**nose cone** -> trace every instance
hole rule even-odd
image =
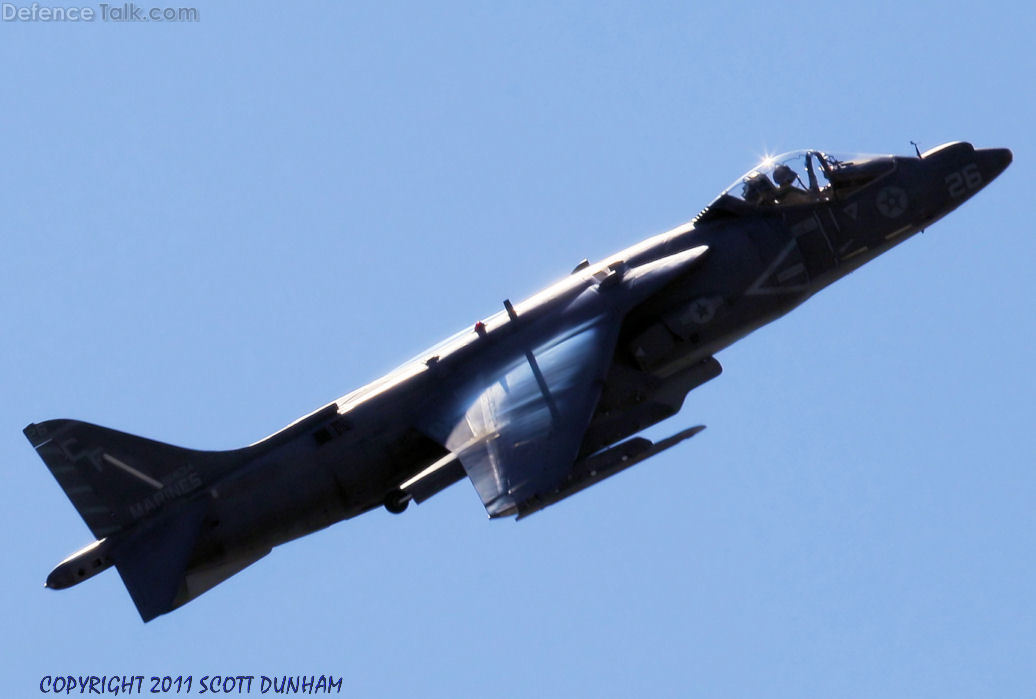
[[[988,182],[1000,175],[1011,163],[1013,159],[1013,155],[1010,149],[1004,148],[986,148],[984,149],[976,149],[975,154],[981,171],[984,176],[985,181]]]
[[[964,182],[966,191],[972,193],[997,177],[1009,166],[1013,159],[1013,153],[1008,148],[986,148],[976,149],[968,142],[958,141],[941,145],[928,151],[921,156],[922,161],[928,165],[929,171],[934,175],[944,175],[949,185],[959,177]]]
[[[1005,148],[990,148],[976,149],[970,143],[959,141],[941,145],[923,154],[920,160],[921,169],[916,180],[917,208],[918,215],[915,219],[918,226],[923,228],[956,208],[976,194],[1004,171],[1013,160],[1012,152]]]

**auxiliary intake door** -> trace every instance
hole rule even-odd
[[[813,280],[837,266],[837,259],[831,243],[829,230],[835,222],[828,216],[828,206],[821,205],[817,207],[803,207],[796,210],[784,210],[786,226],[794,237],[810,279]]]

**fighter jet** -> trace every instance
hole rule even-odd
[[[23,430],[97,540],[60,563],[47,578],[46,587],[64,589],[115,566],[145,622],[177,608],[268,554],[276,546],[382,506],[397,514],[468,477],[491,518],[525,517],[677,444],[705,429],[696,425],[654,443],[637,433],[678,413],[688,392],[722,373],[716,353],[793,309],[812,295],[945,216],[998,176],[1013,161],[1010,150],[953,142],[914,156],[840,155],[807,149],[766,159],[724,191],[691,221],[594,263],[583,260],[566,277],[520,303],[503,302],[503,308],[414,358],[389,374],[338,399],[251,446],[229,451],[194,451],[66,418],[31,424]]]

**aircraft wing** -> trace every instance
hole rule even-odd
[[[569,309],[585,309],[570,314],[571,325],[559,324],[554,333],[516,332],[484,354],[477,365],[467,365],[470,372],[452,384],[447,397],[438,398],[418,428],[449,450],[460,462],[492,518],[523,513],[536,500],[555,493],[569,479],[600,397],[614,354],[621,324],[628,310],[696,263],[708,249],[702,246],[629,268],[622,264],[587,272],[586,276],[570,287],[573,295],[564,300]]]
[[[461,403],[462,412],[452,425],[440,426],[435,436],[458,457],[491,518],[516,514],[518,506],[527,499],[552,487],[566,475],[575,461],[585,432],[597,403],[605,374],[612,358],[617,334],[616,324],[603,317],[565,331],[493,371],[484,373],[473,383],[474,388]]]

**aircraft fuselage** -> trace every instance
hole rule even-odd
[[[960,142],[938,147],[919,157],[871,156],[842,160],[812,150],[787,155],[778,163],[763,163],[715,200],[691,222],[627,248],[596,264],[581,263],[571,274],[523,302],[510,304],[391,372],[246,449],[222,453],[181,450],[68,420],[31,425],[25,431],[82,513],[92,500],[77,501],[70,489],[84,487],[73,471],[82,467],[86,485],[111,502],[111,521],[84,516],[101,543],[66,560],[47,579],[50,587],[67,587],[115,563],[119,568],[145,620],[180,605],[267,553],[272,547],[381,506],[400,512],[410,500],[422,501],[469,475],[492,517],[530,514],[698,432],[694,427],[656,445],[634,434],[678,412],[688,391],[721,373],[715,354],[796,307],[813,294],[920,231],[961,204],[1003,171],[1012,159],[1007,149],[977,149]],[[182,530],[190,532],[179,589],[148,597],[134,567],[141,542]],[[580,434],[563,450],[572,467],[564,472],[503,473],[508,448],[520,455],[525,443],[506,430],[548,440]],[[186,464],[175,486],[160,469],[131,464],[135,451],[149,446],[159,450],[155,463]],[[85,465],[89,461],[98,473],[107,468],[147,498],[115,496]],[[178,496],[142,515],[140,505],[175,487]],[[115,440],[114,448],[81,449],[90,439]]]

